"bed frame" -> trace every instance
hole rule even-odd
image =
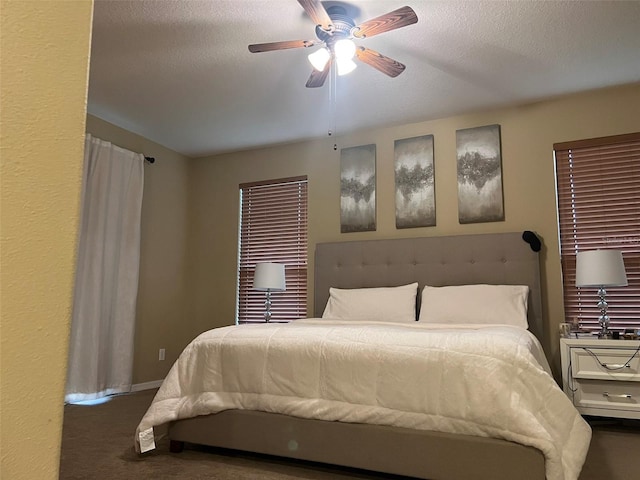
[[[168,427],[172,451],[179,451],[186,442],[319,462],[433,480],[438,479],[464,480],[476,479],[517,478],[521,480],[541,480],[545,478],[544,457],[539,450],[512,442],[488,438],[384,426],[322,421],[254,411],[230,410],[215,414],[172,422]],[[541,340],[543,331],[538,254],[522,238],[522,233],[490,234],[323,243],[317,245],[315,253],[314,316],[321,317],[329,295],[329,287],[351,288],[401,285],[418,281],[420,290],[424,285],[439,286],[488,283],[530,286],[528,327]]]

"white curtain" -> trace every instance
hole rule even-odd
[[[70,403],[95,399],[112,394],[131,391],[134,330],[139,271],[141,210],[144,178],[144,156],[121,148],[87,134],[85,142],[81,227],[78,242],[78,253],[65,401]]]

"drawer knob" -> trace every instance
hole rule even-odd
[[[611,398],[624,398],[631,399],[632,397],[632,395],[628,394],[609,394],[608,392],[604,392],[603,395],[604,397]]]

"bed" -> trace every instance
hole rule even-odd
[[[205,332],[187,347],[170,372],[136,431],[136,448],[143,451],[153,448],[154,426],[168,423],[172,450],[179,450],[185,442],[320,462],[427,479],[491,479],[502,478],[568,480],[577,478],[589,445],[591,430],[552,379],[539,343],[543,330],[538,253],[524,240],[522,233],[491,234],[322,243],[316,246],[314,280],[314,318],[286,325],[236,326]],[[431,299],[421,306],[422,295],[470,286],[526,287],[526,315],[530,335],[523,327],[505,326],[431,325],[415,321],[402,323],[321,318],[337,296],[380,287],[403,289],[417,283],[413,316],[422,320],[434,308]],[[323,401],[313,398],[320,381],[299,369],[306,363],[319,372],[359,385],[348,393],[336,393],[323,383],[323,389],[332,391]],[[266,378],[277,377],[277,396],[249,384],[251,375],[264,384]],[[430,357],[448,356],[464,359],[468,364],[443,368]],[[253,337],[269,337],[266,346],[257,347],[258,353],[242,353],[252,347],[240,328]],[[502,379],[498,389],[471,386],[475,377]],[[201,379],[207,376],[226,386],[209,389]],[[296,345],[293,352],[278,353],[277,345]],[[214,344],[215,354],[199,347],[206,342]],[[521,359],[506,358],[515,349]],[[423,404],[430,404],[435,411],[422,411]],[[304,395],[293,390],[309,388]],[[254,366],[263,361],[270,368]]]

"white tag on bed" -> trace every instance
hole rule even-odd
[[[154,438],[153,427],[139,433],[140,452],[143,453],[152,450],[156,448]]]

